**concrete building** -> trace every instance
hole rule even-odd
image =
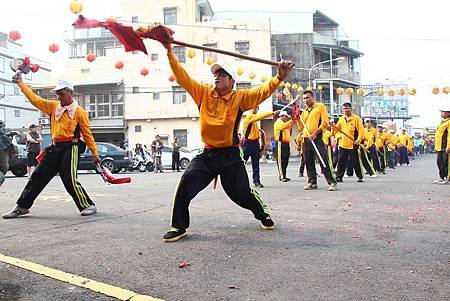
[[[7,33],[0,32],[0,120],[4,121],[8,129],[19,131],[29,131],[28,126],[33,123],[37,124],[41,115],[39,111],[31,104],[21,92],[17,85],[11,81],[14,74],[10,67],[10,61],[15,58],[25,58],[25,56],[30,56],[31,63],[40,65],[38,72],[34,73],[31,72],[23,76],[23,80],[29,85],[49,81],[51,69],[48,63],[24,53],[20,43],[10,40]]]

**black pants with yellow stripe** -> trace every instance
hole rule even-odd
[[[233,202],[242,207],[251,211],[256,219],[260,220],[265,219],[268,215],[269,210],[267,205],[262,199],[258,192],[250,187],[248,176],[239,148],[235,147],[230,148],[210,149],[206,149],[195,157],[188,165],[181,178],[175,194],[171,220],[171,226],[178,229],[187,229],[190,223],[189,206],[192,199],[219,175],[223,189]]]
[[[364,167],[364,168],[366,171],[370,176],[374,175],[375,171],[375,169],[370,158],[370,151],[368,148],[367,151],[361,147],[358,150],[361,160],[361,162]]]
[[[450,172],[449,167],[450,161],[450,154],[446,154],[446,152],[444,151],[436,151],[437,157],[437,158],[436,162],[438,167],[439,173],[440,178],[443,179],[447,177],[450,177]]]
[[[22,208],[30,209],[36,198],[58,172],[67,192],[71,195],[76,205],[80,211],[94,204],[81,185],[77,180],[77,172],[79,156],[78,148],[78,144],[70,142],[62,142],[55,145],[51,145],[45,149],[45,155],[32,174],[16,204]]]
[[[315,159],[317,158],[325,178],[328,184],[336,183],[331,170],[331,164],[328,159],[327,149],[321,137],[314,139],[314,142],[320,155],[324,162],[325,166],[323,166],[322,162],[323,161],[319,159],[313,144],[309,139],[305,139],[304,146],[305,165],[306,167],[308,178],[308,183],[317,185],[317,175],[315,163]]]
[[[348,165],[349,165],[354,169],[356,176],[360,179],[364,178],[363,177],[363,176],[361,168],[361,164],[360,155],[357,148],[349,149],[347,149],[340,147],[339,150],[337,168],[336,174],[336,178],[342,179],[343,176]]]
[[[289,143],[277,142],[276,147],[276,155],[278,171],[279,176],[279,180],[286,178],[286,172],[289,161],[290,154],[290,150]]]

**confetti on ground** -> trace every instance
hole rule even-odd
[[[178,264],[179,269],[180,268],[184,268],[190,266],[190,264],[186,262],[182,262]]]

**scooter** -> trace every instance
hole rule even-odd
[[[132,160],[133,158],[133,165],[131,169],[132,171],[137,170],[141,172],[149,171],[150,172],[154,170],[154,164],[151,156],[147,151],[144,159],[141,154],[134,154]]]

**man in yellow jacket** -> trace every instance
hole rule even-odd
[[[450,167],[449,169],[450,161],[450,107],[441,109],[441,120],[437,127],[435,135],[435,149],[437,156],[437,164],[439,172],[439,179],[435,181],[435,183],[442,184],[447,184],[450,179]]]
[[[330,164],[327,163],[327,151],[322,138],[323,132],[328,125],[329,116],[326,108],[323,103],[316,103],[314,97],[313,92],[309,90],[305,90],[302,95],[303,97],[303,101],[306,105],[297,122],[299,130],[303,132],[304,144],[304,150],[305,162],[308,178],[308,184],[303,188],[306,190],[313,190],[318,188],[317,183],[317,174],[315,164],[315,159],[318,158],[319,163],[324,173],[325,178],[329,186],[329,191],[336,191],[337,189],[336,181],[333,176],[330,168]],[[321,159],[317,157],[320,155]]]
[[[238,135],[239,124],[243,112],[254,108],[272,95],[277,88],[288,75],[294,64],[288,60],[280,62],[277,69],[277,75],[258,88],[233,90],[235,82],[233,69],[228,66],[215,63],[211,67],[211,72],[214,77],[213,85],[204,84],[191,78],[173,53],[171,44],[162,44],[166,49],[171,69],[177,81],[191,96],[199,109],[200,132],[202,139],[205,144],[203,152],[199,154],[193,159],[185,170],[177,186],[174,199],[171,221],[171,228],[164,236],[163,241],[168,242],[174,242],[187,235],[186,230],[190,224],[189,205],[191,200],[220,174],[222,186],[229,197],[238,205],[251,211],[256,219],[260,220],[262,228],[266,230],[274,230],[274,223],[269,214],[269,208],[257,191],[250,188],[247,172],[240,153]]]
[[[386,131],[384,130],[386,129],[382,124],[378,124],[377,126],[377,130],[375,144],[377,154],[380,166],[381,173],[385,175],[385,170],[387,166],[387,155],[386,146],[388,142],[389,138]]]
[[[78,148],[87,146],[93,155],[93,160],[94,164],[100,164],[101,161],[98,155],[96,145],[90,129],[88,116],[86,112],[73,98],[73,88],[72,84],[64,80],[60,80],[54,90],[58,97],[58,101],[44,99],[35,94],[22,80],[21,75],[15,75],[12,81],[17,83],[19,87],[33,106],[50,116],[52,144],[45,148],[43,158],[32,174],[22,193],[17,201],[17,206],[7,213],[2,216],[6,219],[14,218],[29,213],[34,201],[37,197],[55,175],[59,173],[61,179],[67,192],[71,195],[82,216],[91,215],[97,213],[97,208],[81,185],[77,180],[77,173],[79,157],[84,150]],[[82,144],[80,140],[81,135],[84,139],[86,144]]]
[[[411,140],[405,128],[402,129],[402,135],[401,133],[398,137],[398,144],[399,160],[399,164],[400,166],[404,164],[405,164],[410,167],[410,164],[408,156],[408,150],[411,146]]]
[[[366,119],[365,122],[365,127],[366,131],[365,132],[366,136],[365,141],[365,146],[369,153],[369,161],[371,162],[374,169],[376,171],[379,173],[383,173],[382,172],[378,158],[375,144],[377,132],[376,128],[372,127],[372,123],[370,119]]]
[[[250,157],[251,159],[253,175],[253,182],[256,187],[261,188],[265,187],[261,184],[260,177],[259,167],[260,153],[260,145],[259,140],[260,136],[258,122],[270,116],[278,116],[279,112],[280,111],[261,113],[258,114],[259,106],[257,106],[251,110],[244,120],[243,129],[244,136],[243,139],[243,156],[245,163]]]
[[[336,179],[338,182],[342,182],[345,171],[348,166],[353,167],[358,178],[358,182],[363,182],[363,178],[359,148],[361,143],[364,139],[364,127],[360,117],[352,112],[352,104],[347,102],[342,105],[342,110],[344,115],[340,117],[337,123],[333,129],[333,134],[339,130],[343,132],[343,134],[339,142],[339,148],[337,168],[336,175]]]
[[[290,115],[286,111],[282,111],[279,113],[279,117],[274,124],[274,138],[277,143],[276,146],[276,155],[278,171],[279,180],[283,182],[287,182],[291,179],[286,177],[286,170],[289,162],[290,152],[290,141],[292,129],[292,124],[293,122]]]

